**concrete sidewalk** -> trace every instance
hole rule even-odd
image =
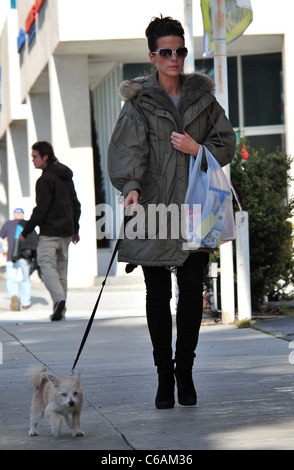
[[[50,322],[51,304],[43,285],[33,287],[33,307],[27,311],[11,313],[2,303],[0,310],[0,338],[3,348],[3,363],[0,368],[0,450],[95,450],[128,453],[134,450],[151,451],[232,450],[294,450],[294,416],[293,411],[294,385],[293,378],[294,366],[291,360],[289,342],[253,329],[239,329],[234,325],[226,326],[207,320],[203,321],[194,372],[199,404],[194,408],[184,408],[176,404],[171,410],[156,410],[154,403],[157,386],[157,377],[152,358],[152,351],[144,313],[145,294],[140,285],[125,289],[105,285],[101,303],[87,341],[77,366],[81,370],[85,400],[81,421],[85,437],[73,438],[64,424],[60,437],[53,437],[45,420],[40,423],[38,437],[28,437],[30,404],[33,391],[24,374],[26,367],[33,362],[41,362],[58,375],[69,375],[100,287],[69,291],[67,321]],[[1,296],[5,299],[3,286]]]

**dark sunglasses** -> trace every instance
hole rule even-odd
[[[158,54],[160,57],[165,58],[171,58],[173,53],[177,56],[175,57],[184,58],[186,57],[188,53],[188,49],[185,47],[180,47],[173,50],[169,48],[162,48],[155,52],[152,52],[152,54]]]

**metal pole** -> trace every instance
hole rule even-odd
[[[212,310],[213,312],[217,312],[218,310],[218,295],[217,290],[218,270],[218,264],[213,262],[211,264],[210,262],[209,277],[212,278],[213,290],[213,295]]]
[[[194,59],[194,48],[193,25],[193,10],[192,6],[193,0],[184,0],[184,20],[185,40],[185,44],[188,49],[188,55],[186,59],[185,58],[184,72],[188,74],[195,72]]]
[[[236,240],[236,254],[237,276],[238,281],[237,286],[238,308],[238,319],[240,320],[251,319],[251,299],[250,276],[250,266],[249,243],[249,235],[248,212],[240,211],[235,213],[237,235]]]
[[[188,55],[185,61],[184,68],[184,72],[187,74],[195,72],[194,61],[194,49],[193,26],[193,11],[192,4],[193,0],[183,0],[184,18],[185,43],[185,44],[188,49]],[[173,273],[172,278],[172,297],[174,300],[172,305],[172,309],[174,313],[176,312],[178,300],[178,288],[176,276]]]
[[[217,99],[225,111],[228,117],[228,91],[227,68],[226,32],[225,0],[213,0],[213,25],[214,47],[214,65],[216,92]],[[221,301],[222,323],[227,324],[233,323],[235,319],[235,307],[234,284],[233,251],[232,241],[220,246],[221,291]],[[230,165],[225,165],[224,171],[230,179]]]

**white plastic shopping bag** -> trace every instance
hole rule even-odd
[[[189,182],[185,198],[185,205],[186,211],[185,224],[187,245],[187,249],[194,249],[202,247],[215,248],[219,245],[228,241],[233,241],[236,237],[236,233],[232,200],[232,193],[226,177],[220,165],[207,148],[203,146],[201,146],[196,158],[190,155]],[[207,162],[207,173],[201,170],[202,153],[204,150]]]

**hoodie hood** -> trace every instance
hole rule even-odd
[[[189,108],[194,106],[194,115],[199,113],[205,108],[209,106],[216,99],[213,94],[214,88],[214,83],[208,76],[200,73],[188,74],[190,75],[181,74],[179,78],[182,84],[182,93],[178,108],[176,108],[166,90],[158,84],[158,71],[146,77],[139,77],[135,79],[123,81],[119,86],[118,91],[121,97],[127,102],[134,100],[136,101],[136,105],[141,106],[143,103],[150,108],[152,105],[154,109],[166,109],[174,118],[178,125],[178,132],[183,132],[183,128],[182,124],[187,125],[186,117],[184,118],[186,112]]]
[[[53,163],[47,166],[43,171],[46,172],[54,173],[55,174],[62,179],[67,180],[71,180],[73,176],[73,173],[71,169],[65,165],[59,162],[55,162],[57,163]]]
[[[129,101],[135,98],[139,102],[146,99],[149,103],[153,102],[155,106],[161,105],[163,106],[176,116],[180,115],[183,116],[188,108],[192,105],[197,103],[201,103],[201,107],[206,107],[213,101],[215,101],[215,97],[213,94],[214,88],[214,84],[210,77],[204,74],[196,73],[187,75],[183,74],[180,75],[180,80],[182,84],[182,94],[179,107],[175,115],[175,108],[170,98],[168,94],[158,83],[158,73],[157,71],[146,77],[139,77],[135,79],[123,81],[119,86],[118,91],[120,95],[125,101]]]

